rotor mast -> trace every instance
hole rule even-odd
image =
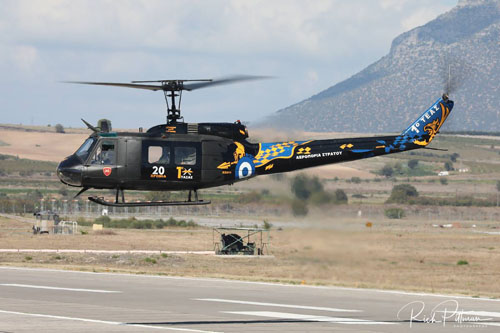
[[[183,90],[192,90],[184,86],[184,82],[211,82],[211,79],[200,79],[196,80],[190,79],[192,80],[166,80],[144,81],[132,81],[132,83],[161,83],[161,90],[163,90],[166,104],[167,106],[167,114],[166,118],[167,124],[174,124],[178,122],[183,122],[183,117],[180,115],[181,109],[182,94]]]

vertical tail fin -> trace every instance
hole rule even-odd
[[[401,134],[408,137],[408,141],[418,145],[425,146],[429,144],[437,133],[450,113],[454,105],[453,101],[448,99],[448,95],[445,94],[439,99]]]

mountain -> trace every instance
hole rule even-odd
[[[267,119],[270,126],[279,127],[298,128],[311,131],[382,132],[396,132],[403,129],[437,99],[445,89],[445,82],[450,82],[450,97],[456,104],[448,122],[443,126],[443,130],[498,131],[500,127],[500,0],[462,0],[453,9],[422,26],[401,34],[393,40],[389,54],[348,79],[337,84],[301,102],[278,111]]]

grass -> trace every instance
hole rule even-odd
[[[157,264],[157,260],[153,258],[149,257],[146,257],[144,260],[144,262],[153,264]]]
[[[0,154],[0,169],[7,173],[26,173],[31,175],[37,172],[55,172],[58,163],[54,162],[40,161],[20,158],[10,155],[4,155]]]

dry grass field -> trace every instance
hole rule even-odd
[[[65,157],[73,153],[83,142],[88,135],[83,133],[64,133],[66,134],[54,133],[26,132],[15,130],[8,130],[0,129],[0,139],[6,144],[0,147],[0,154],[13,155],[22,158],[45,161],[59,162]]]
[[[227,258],[218,256],[196,255],[95,254],[13,253],[0,253],[0,265],[20,265],[32,267],[48,267],[92,271],[110,271],[187,276],[197,276],[279,282],[393,289],[460,294],[475,296],[500,297],[500,286],[497,282],[500,271],[500,266],[496,265],[500,260],[500,235],[474,233],[469,229],[437,229],[419,226],[414,220],[354,230],[297,229],[271,230],[269,252],[273,257],[248,258],[243,256]],[[30,225],[26,223],[0,218],[0,248],[60,249],[159,250],[213,250],[212,231],[204,228],[188,229],[172,228],[152,231],[138,230],[113,229],[111,235],[93,233],[68,236],[56,235],[32,235],[28,233]],[[466,261],[467,264],[458,265],[458,261]],[[407,222],[414,227],[404,226]]]

